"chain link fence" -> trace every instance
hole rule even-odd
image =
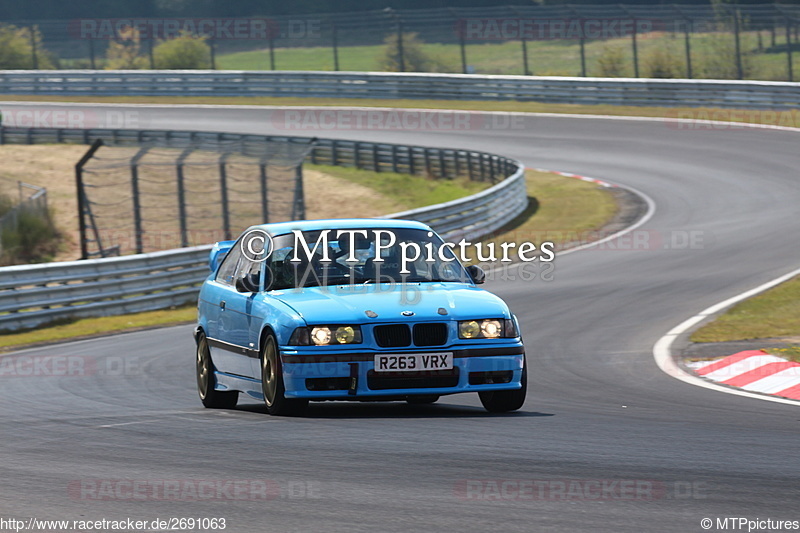
[[[150,141],[137,146],[119,145],[106,146],[102,140],[96,141],[75,168],[80,201],[82,254],[83,258],[146,252],[198,245],[231,238],[250,225],[280,220],[305,219],[301,164],[311,147],[311,143],[296,143],[266,140],[248,142],[199,138],[182,142]]]
[[[565,4],[545,6],[499,6],[488,8],[449,8],[418,10],[385,10],[310,16],[303,18],[174,18],[43,20],[9,21],[28,42],[28,58],[14,66],[0,64],[0,68],[110,68],[109,47],[119,45],[120,35],[132,27],[137,30],[120,53],[132,55],[129,68],[174,68],[156,50],[163,40],[189,34],[204,36],[205,56],[194,68],[258,70],[386,70],[538,75],[794,80],[794,56],[800,45],[800,6],[788,4],[642,5],[599,5]]]

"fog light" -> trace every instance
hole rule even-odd
[[[341,344],[348,344],[353,342],[355,338],[355,332],[352,326],[344,326],[336,329],[335,337],[337,342]]]

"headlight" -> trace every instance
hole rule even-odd
[[[357,344],[362,342],[362,338],[360,326],[342,325],[319,325],[321,326],[303,327],[296,328],[289,341],[289,345],[302,346],[314,345],[318,346],[346,344]]]
[[[516,329],[513,320],[507,319],[484,319],[478,320],[459,321],[458,326],[458,332],[459,338],[466,339],[470,339],[485,338],[489,339],[502,338],[513,338],[517,337]]]

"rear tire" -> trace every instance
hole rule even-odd
[[[423,405],[432,404],[438,401],[440,397],[439,395],[421,395],[417,396],[410,396],[406,398],[407,403],[411,405]]]
[[[197,338],[196,367],[196,372],[198,393],[203,404],[206,408],[227,409],[232,409],[236,407],[239,395],[238,391],[219,391],[215,389],[216,381],[214,373],[214,366],[211,358],[207,340],[205,334],[201,332]]]
[[[513,411],[520,409],[524,404],[526,398],[527,386],[527,364],[523,359],[523,365],[521,381],[521,388],[516,390],[498,391],[487,391],[479,393],[480,401],[486,410],[493,413],[501,413]]]
[[[265,404],[270,415],[283,416],[296,416],[302,414],[306,409],[309,403],[307,399],[287,399],[284,394],[285,390],[281,362],[275,338],[271,333],[264,338],[261,354],[261,368],[262,388]]]

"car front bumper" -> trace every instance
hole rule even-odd
[[[511,390],[520,389],[524,356],[524,347],[520,342],[515,343],[462,345],[429,349],[413,349],[349,352],[310,350],[299,350],[294,347],[281,347],[281,353],[286,397],[325,400],[363,399],[419,395],[444,395],[465,392]],[[453,353],[453,370],[413,372],[375,372],[374,355],[426,353]]]

